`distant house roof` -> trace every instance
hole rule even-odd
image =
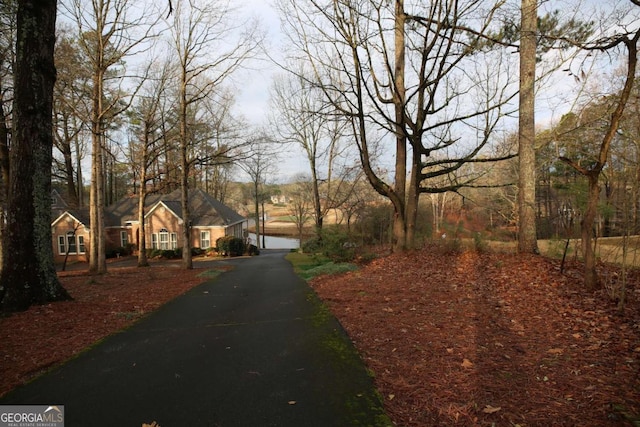
[[[243,222],[245,218],[207,193],[200,189],[189,190],[189,201],[190,219],[192,226],[228,226]],[[120,227],[129,222],[138,220],[138,196],[128,196],[105,209],[105,227]],[[147,196],[145,200],[145,211],[148,215],[152,208],[161,202],[179,218],[182,218],[181,190],[179,189],[167,194],[152,194]],[[68,212],[84,224],[89,224],[88,209],[67,209],[54,215],[54,220],[60,216],[64,211]]]
[[[53,218],[52,226],[54,225],[63,218],[67,215],[71,217],[76,221],[86,227],[88,227],[89,221],[89,214],[88,209],[68,209],[61,212],[53,213]]]

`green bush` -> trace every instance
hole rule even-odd
[[[325,227],[321,233],[321,237],[317,237],[307,240],[303,245],[303,252],[311,254],[321,254],[327,258],[335,262],[347,262],[354,259],[356,246],[351,239],[348,233],[339,227]]]
[[[155,249],[147,249],[146,254],[147,252],[147,258],[153,259],[155,258],[174,259],[178,259],[182,257],[182,248],[172,249],[167,250]]]
[[[191,248],[191,252],[192,256],[197,256],[201,255],[205,253],[205,249],[197,247],[193,248]]]
[[[226,256],[239,256],[245,253],[245,243],[243,239],[232,236],[224,236],[217,239],[216,244],[217,250],[221,255]]]
[[[303,242],[302,249],[304,253],[317,253],[322,251],[322,241],[321,239],[317,237],[313,237]]]
[[[324,255],[326,256],[335,262],[347,262],[353,260],[355,256],[355,249],[356,245],[351,242],[348,234],[336,227],[323,229],[322,238],[322,246]]]

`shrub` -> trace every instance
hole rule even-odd
[[[474,234],[473,238],[474,242],[474,246],[477,252],[482,253],[484,253],[488,251],[489,247],[486,241],[480,232],[478,232]]]
[[[182,257],[182,251],[181,247],[176,249],[162,250],[161,253],[161,257],[167,259],[177,259]]]
[[[159,258],[160,256],[161,251],[157,249],[146,249],[146,254],[147,258],[151,259],[155,258]]]
[[[191,248],[191,252],[192,256],[197,256],[201,255],[205,253],[205,249],[197,247],[193,247],[195,248]]]
[[[105,254],[106,258],[116,258],[119,256],[128,256],[132,254],[135,247],[135,245],[133,244],[128,244],[124,247],[107,248]]]
[[[320,254],[336,262],[344,262],[354,260],[356,245],[350,239],[350,235],[338,227],[325,227],[322,232],[321,238],[314,238],[309,240],[303,244],[303,251],[307,253],[316,254]]]
[[[245,251],[245,244],[243,239],[231,236],[225,236],[217,239],[216,244],[217,250],[221,255],[226,256],[238,256],[242,255]]]
[[[302,248],[303,252],[308,253],[314,253],[321,252],[322,250],[322,241],[321,239],[317,237],[313,237],[303,242]]]
[[[247,247],[247,254],[251,256],[252,255],[259,255],[260,253],[260,252],[257,246],[252,244],[248,244]]]
[[[182,254],[182,248],[172,249],[167,250],[155,249],[147,249],[146,254],[147,252],[147,258],[154,259],[154,258],[175,259],[181,258]]]

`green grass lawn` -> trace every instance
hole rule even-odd
[[[310,254],[295,252],[291,252],[286,257],[287,260],[292,263],[295,272],[305,280],[309,280],[314,277],[319,275],[336,274],[348,271],[352,271],[358,268],[356,265],[349,263],[335,263],[325,256],[316,254]]]

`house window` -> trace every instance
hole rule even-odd
[[[69,232],[65,235],[58,235],[58,249],[60,255],[71,254],[85,253],[84,236],[76,236],[73,232]]]
[[[79,252],[80,253],[85,253],[84,236],[80,236],[82,235],[78,236],[77,237]]]
[[[66,252],[65,236],[59,235],[58,238],[58,246],[59,254],[65,254]]]
[[[201,231],[200,236],[200,248],[206,249],[207,248],[211,247],[210,240],[210,231]]]
[[[171,242],[170,240],[171,248],[172,249],[177,249],[177,233],[171,233],[170,236]]]
[[[128,235],[127,231],[122,231],[120,232],[121,242],[121,247],[125,248],[128,244]]]
[[[152,239],[152,249],[158,249],[158,235],[155,233],[151,235]]]
[[[76,239],[74,234],[72,232],[68,232],[66,238],[67,236],[68,251],[71,255],[73,252],[73,254],[77,253]]]
[[[162,228],[158,234],[159,240],[159,249],[164,250],[168,250],[169,248],[169,234],[167,230]]]

